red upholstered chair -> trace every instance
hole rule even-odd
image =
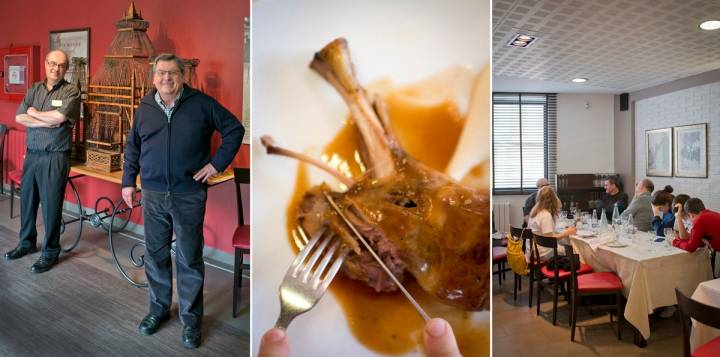
[[[250,225],[245,222],[243,214],[241,185],[249,185],[250,181],[250,170],[246,168],[234,168],[234,178],[236,193],[238,212],[238,226],[235,231],[233,237],[233,246],[235,250],[234,273],[233,304],[232,315],[234,319],[237,315],[237,305],[242,285],[242,271],[250,271],[250,264],[243,258],[247,254],[249,259],[250,251]]]
[[[720,356],[720,337],[717,337],[701,346],[696,347],[695,351],[690,351],[690,334],[692,326],[691,319],[714,328],[720,328],[720,308],[718,308],[701,303],[690,298],[685,295],[676,288],[675,290],[678,304],[680,309],[684,341],[684,357],[713,357]]]
[[[14,218],[13,214],[14,210],[14,199],[16,188],[20,188],[23,173],[22,168],[18,168],[20,169],[13,170],[8,173],[8,177],[10,182],[10,219]]]
[[[504,276],[506,270],[507,270],[506,266],[507,260],[507,247],[500,246],[492,247],[493,261],[493,266],[496,266],[496,271],[492,274],[497,274],[499,283],[501,286]]]
[[[556,325],[557,315],[558,291],[560,284],[563,284],[571,278],[571,271],[559,269],[550,270],[546,264],[540,268],[537,278],[538,289],[537,294],[537,315],[540,315],[540,302],[543,289],[552,287],[553,297],[553,325]],[[552,249],[553,253],[552,259],[554,260],[559,256],[558,251],[558,238],[533,234],[533,248],[535,257],[540,257],[538,246]],[[582,263],[576,273],[580,275],[589,273],[594,270],[587,264]]]
[[[577,313],[577,308],[580,298],[585,296],[604,295],[615,295],[615,305],[593,305],[594,308],[605,309],[614,309],[617,316],[617,332],[618,340],[621,340],[621,336],[622,326],[624,322],[624,310],[622,300],[623,282],[614,272],[591,272],[580,275],[575,269],[575,262],[571,258],[570,262],[572,283],[571,292],[571,313],[570,317],[571,323],[571,341],[574,341],[576,327]],[[568,249],[572,254],[572,245]],[[612,324],[612,313],[609,320]]]

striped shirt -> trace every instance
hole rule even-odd
[[[159,91],[156,91],[155,96],[155,100],[160,107],[164,112],[167,117],[169,123],[173,112],[176,107],[178,102],[182,95],[183,89],[183,87],[181,87],[179,92],[177,96],[173,102],[169,107],[166,107],[159,93]]]
[[[27,149],[33,151],[46,151],[50,152],[71,150],[72,138],[72,129],[80,114],[80,92],[77,87],[62,79],[48,91],[45,81],[35,83],[29,90],[17,110],[16,115],[25,114],[30,107],[42,112],[57,110],[68,119],[56,128],[26,128],[27,137],[26,141]]]

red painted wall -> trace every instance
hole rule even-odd
[[[148,34],[155,47],[157,53],[173,52],[183,57],[198,58],[200,63],[197,69],[198,87],[218,100],[240,119],[242,112],[243,48],[243,18],[249,16],[249,0],[222,0],[208,1],[186,0],[136,0],[135,4],[144,19],[150,22]],[[120,19],[129,6],[129,0],[80,0],[66,1],[35,0],[31,1],[15,1],[5,4],[0,12],[0,48],[29,45],[39,45],[42,59],[48,48],[48,31],[91,27],[90,62],[90,75],[95,74],[102,64],[103,55],[116,33],[115,22]],[[237,210],[235,200],[226,199],[234,196],[234,186],[230,181],[210,189],[206,217],[205,244],[232,253],[231,239],[237,220]],[[76,181],[85,207],[93,207],[97,198],[104,195],[119,198],[120,186],[92,178],[83,178]],[[0,100],[0,122],[18,130],[25,130],[13,121],[19,102]],[[249,167],[249,145],[243,145],[233,165],[239,167]],[[11,168],[21,166],[20,158],[9,157],[7,165]],[[137,212],[134,221],[142,223]]]

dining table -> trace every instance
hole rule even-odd
[[[702,282],[698,285],[691,297],[692,299],[707,305],[720,308],[720,278]],[[714,328],[693,320],[690,341],[691,351],[694,351],[698,347],[716,338],[720,337],[720,329]]]
[[[583,262],[590,265],[596,272],[615,272],[623,282],[623,294],[626,299],[624,314],[625,320],[633,326],[636,332],[635,343],[641,347],[645,347],[651,335],[650,316],[656,308],[677,305],[675,288],[690,293],[702,282],[712,278],[708,252],[704,247],[691,253],[673,246],[651,233],[644,232],[618,233],[611,229],[603,232],[579,230],[571,238],[572,246],[579,254]]]

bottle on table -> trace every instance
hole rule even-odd
[[[606,215],[605,210],[601,210],[601,215],[600,220],[598,226],[599,231],[603,231],[607,230],[608,226],[607,218]]]
[[[620,227],[621,223],[621,220],[619,212],[618,204],[619,203],[615,202],[613,210],[612,221],[614,228]]]

